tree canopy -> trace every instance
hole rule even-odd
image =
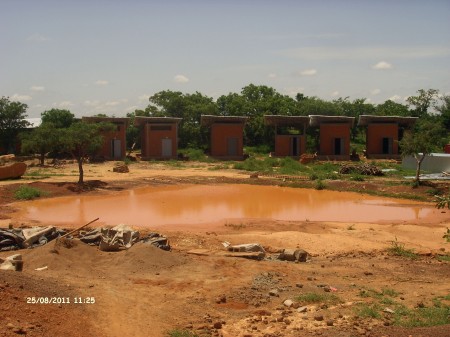
[[[83,185],[84,179],[83,162],[88,159],[89,156],[95,154],[95,152],[99,150],[103,143],[103,139],[102,132],[106,132],[114,129],[114,125],[110,123],[89,123],[79,121],[81,122],[75,122],[67,128],[60,128],[61,135],[60,139],[61,149],[71,154],[78,164],[79,172],[79,178],[78,183]]]
[[[52,109],[50,110],[44,111],[41,115],[42,123],[52,123],[55,128],[68,128],[75,120],[75,116],[69,110],[61,109]]]
[[[0,100],[0,153],[5,153],[14,152],[14,147],[16,138],[20,131],[27,127],[29,123],[24,119],[28,116],[26,115],[27,105],[20,102],[10,101],[9,97],[5,97],[3,96]]]

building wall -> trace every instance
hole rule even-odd
[[[350,152],[350,124],[346,123],[332,123],[328,124],[320,124],[319,149],[319,156],[327,156],[334,159],[344,160],[349,158]],[[343,138],[343,151],[342,155],[335,155],[335,144],[334,142],[335,138]]]
[[[367,126],[366,139],[366,151],[368,158],[371,155],[377,155],[378,158],[381,155],[383,155],[383,138],[392,138],[392,151],[391,155],[398,155],[398,125],[392,123],[388,124],[384,123],[382,124],[370,124]],[[385,157],[389,157],[388,153]]]
[[[431,153],[433,154],[426,155],[421,165],[422,173],[435,173],[450,172],[450,154],[440,153]],[[411,170],[415,170],[417,165],[416,159],[412,156],[407,156],[402,159],[402,167]]]
[[[298,138],[299,140],[299,152],[298,156],[306,152],[306,139],[304,135],[276,135],[275,138],[275,156],[280,157],[291,156],[292,151],[291,149],[292,139],[294,138]]]
[[[219,123],[215,123],[211,125],[211,156],[216,157],[235,157],[243,157],[243,136],[244,124],[241,123],[237,124]],[[230,156],[228,152],[228,138],[237,138],[237,156]]]
[[[148,123],[144,125],[142,136],[142,157],[145,159],[154,159],[173,158],[177,158],[177,145],[178,141],[177,134],[177,124],[175,123],[166,124],[154,123]],[[163,139],[172,139],[172,152],[171,156],[167,157],[163,157],[162,149],[162,145]],[[170,128],[170,130],[155,130],[154,127],[159,128]]]
[[[125,123],[118,123],[110,122],[116,126],[115,131],[111,131],[102,133],[103,138],[104,138],[102,147],[99,152],[98,155],[108,160],[123,160],[126,155],[126,128]],[[112,140],[121,140],[120,148],[121,148],[120,152],[121,156],[118,158],[114,158],[112,155]]]

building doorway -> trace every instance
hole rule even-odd
[[[166,138],[167,139],[162,139],[162,157],[172,157],[172,139]]]

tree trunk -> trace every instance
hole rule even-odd
[[[79,177],[78,184],[81,185],[84,183],[83,177],[84,171],[83,173],[83,168],[82,164],[83,158],[77,158],[78,165],[79,171]]]
[[[45,153],[41,153],[40,156],[40,166],[44,166],[45,157]]]
[[[418,156],[415,156],[417,164],[416,168],[416,172],[415,181],[419,186],[420,182],[420,175],[421,165],[426,155],[425,152],[419,159]]]

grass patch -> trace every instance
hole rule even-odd
[[[450,255],[445,255],[441,256],[437,256],[437,259],[440,261],[450,262]]]
[[[402,306],[396,308],[394,316],[394,324],[404,327],[425,327],[441,325],[450,324],[450,306],[444,305],[446,306],[436,307],[437,306],[429,307],[412,309],[408,309]]]
[[[302,164],[295,160],[290,157],[286,157],[282,159],[281,159],[279,164],[280,166],[279,173],[289,175],[297,175],[304,170]]]
[[[414,253],[413,249],[409,249],[405,248],[405,244],[398,242],[397,238],[394,239],[396,240],[391,241],[391,247],[387,249],[389,253],[396,256],[399,256],[411,259],[418,259],[418,254]]]
[[[48,192],[43,191],[37,188],[32,187],[27,185],[22,185],[16,190],[14,194],[14,198],[20,200],[30,200],[41,197],[42,196],[48,195]]]
[[[268,157],[263,159],[264,160],[259,160],[253,157],[251,157],[241,162],[236,162],[233,166],[234,169],[238,169],[242,170],[251,171],[266,172],[271,173],[275,170],[273,168],[278,165],[278,163],[277,159],[272,158]]]
[[[337,296],[333,294],[323,293],[306,293],[304,294],[299,295],[294,299],[299,302],[303,304],[319,303],[332,304],[337,304],[342,302],[342,300]]]
[[[316,180],[314,187],[317,190],[322,190],[326,188],[326,186],[324,182],[320,179],[318,180]]]
[[[365,179],[362,175],[358,174],[352,174],[349,179],[349,180],[354,181],[364,181]]]
[[[189,160],[189,161],[208,162],[213,162],[214,160],[206,155],[202,149],[188,148],[184,149],[180,149],[179,152],[181,154],[190,159]]]
[[[168,331],[166,334],[167,337],[198,337],[198,335],[188,330],[184,330],[174,329],[175,330]]]
[[[357,305],[354,309],[355,314],[363,318],[375,318],[379,319],[381,318],[381,314],[380,313],[382,309],[380,305],[376,303],[373,303],[369,304],[361,304]]]
[[[355,226],[353,223],[351,226],[350,224],[347,228],[347,230],[355,230]]]

